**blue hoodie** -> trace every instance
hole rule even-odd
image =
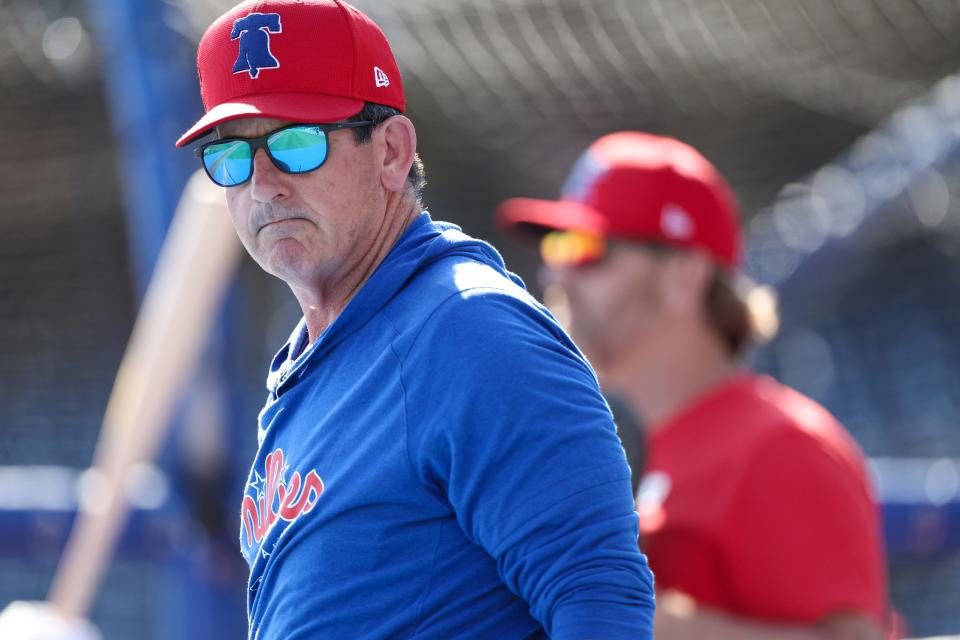
[[[626,458],[591,366],[547,311],[530,296],[493,248],[421,213],[337,319],[309,348],[303,320],[273,361],[268,381],[269,397],[259,419],[259,451],[249,476],[242,508],[241,546],[251,570],[248,588],[250,635],[254,640],[413,639],[652,638],[653,592],[651,573],[637,545],[637,523]]]

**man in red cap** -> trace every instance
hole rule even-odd
[[[340,0],[267,0],[242,3],[215,21],[199,42],[198,67],[206,114],[176,143],[181,146],[210,135],[196,150],[210,179],[224,187],[233,223],[244,246],[263,269],[288,283],[304,316],[274,360],[266,383],[270,394],[259,418],[259,447],[242,500],[240,546],[250,566],[248,605],[251,638],[262,640],[336,638],[472,638],[651,639],[654,589],[646,562],[636,545],[637,523],[626,460],[594,373],[585,359],[547,312],[531,297],[491,247],[429,217],[419,202],[424,173],[416,155],[416,128],[405,115],[401,74],[383,32],[368,17]]]
[[[714,167],[691,147],[674,139],[627,131],[600,138],[580,157],[558,201],[510,199],[496,211],[502,228],[540,241],[546,284],[561,292],[572,335],[597,369],[602,385],[625,401],[641,421],[648,440],[648,462],[637,496],[642,546],[656,575],[658,598],[654,632],[658,639],[879,639],[886,622],[885,573],[877,513],[861,452],[843,428],[818,404],[768,377],[746,371],[736,361],[755,327],[737,280],[741,235],[734,195]]]

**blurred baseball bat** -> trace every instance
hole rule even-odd
[[[153,460],[167,434],[173,412],[200,359],[215,318],[242,253],[228,215],[222,190],[212,183],[199,171],[188,181],[174,215],[118,371],[106,409],[94,457],[92,475],[97,479],[93,500],[82,502],[47,597],[65,615],[87,617],[129,515],[130,470],[137,464]]]

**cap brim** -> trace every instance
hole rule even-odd
[[[603,236],[607,234],[607,226],[605,218],[596,210],[579,202],[561,200],[557,201],[522,198],[512,198],[505,201],[496,209],[495,220],[498,227],[504,231],[530,239],[537,239],[548,232],[558,230],[575,230],[588,232]]]
[[[238,98],[232,101],[220,104],[209,111],[175,143],[177,147],[181,147],[208,133],[216,126],[232,120],[249,117],[273,118],[293,122],[313,123],[334,122],[356,115],[363,109],[365,103],[361,100],[319,94],[287,92],[283,93],[255,94]]]

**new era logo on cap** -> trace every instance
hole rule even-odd
[[[691,215],[678,205],[671,203],[667,203],[662,210],[661,219],[661,229],[666,238],[680,240],[687,240],[693,237],[695,229],[695,224]]]
[[[381,69],[375,65],[374,69],[375,85],[377,87],[390,87],[390,82],[389,78],[385,72]]]

